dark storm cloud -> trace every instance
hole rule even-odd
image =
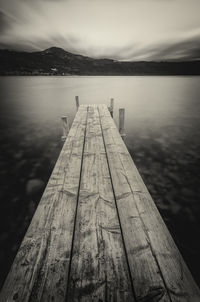
[[[162,60],[195,59],[199,58],[200,16],[200,0],[194,0],[126,0],[122,1],[118,0],[60,0],[56,1],[52,0],[0,0],[0,48],[12,48],[31,51],[44,49],[53,46],[61,47],[69,51],[98,58],[106,57],[121,60]]]

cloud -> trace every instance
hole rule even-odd
[[[167,45],[158,47],[150,57],[149,55],[149,60],[154,60],[159,58],[163,60],[168,60],[172,61],[176,60],[200,60],[200,35],[195,39],[191,39],[184,41],[178,42],[171,45]]]
[[[0,11],[0,32],[4,31],[7,27],[8,26],[8,22],[6,17],[4,13]]]
[[[31,51],[36,50],[41,50],[53,46],[61,47],[72,52],[94,57],[104,57],[122,60],[154,60],[195,59],[199,58],[200,16],[200,0],[159,0],[86,0],[36,0],[32,1],[28,0],[0,0],[0,24],[1,25],[0,47],[4,47]]]
[[[169,61],[196,60],[200,60],[200,30],[199,33],[194,36],[190,37],[187,36],[180,39],[164,41],[156,43],[138,46],[137,48],[131,44],[123,50],[121,52],[115,53],[115,59],[122,59],[126,61],[131,61],[133,60],[138,61],[142,60],[153,61],[158,61],[165,60]]]

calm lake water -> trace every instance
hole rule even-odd
[[[81,104],[94,103],[105,103],[109,105],[110,98],[115,98],[114,120],[118,122],[118,107],[124,107],[126,111],[125,126],[127,135],[126,144],[145,182],[151,193],[162,216],[166,223],[198,284],[200,284],[200,168],[200,77],[171,77],[167,76],[115,77],[83,77],[76,76],[72,77],[0,77],[0,142],[1,146],[0,165],[1,186],[0,221],[0,269],[0,286],[8,271],[41,196],[43,190],[53,168],[62,146],[60,139],[62,134],[60,118],[63,115],[68,115],[72,123],[75,113],[75,96],[79,95]]]

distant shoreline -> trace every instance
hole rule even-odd
[[[200,61],[162,61],[158,62],[150,61],[145,61],[125,62],[108,59],[95,59],[70,53],[60,48],[53,47],[43,51],[30,53],[26,52],[21,52],[6,50],[0,50],[0,75],[3,76],[61,76],[149,76],[155,75],[156,76],[178,76],[191,75],[193,76],[200,75]]]
[[[183,76],[183,77],[188,76],[198,76],[196,77],[200,76],[200,72],[199,74],[70,74],[66,75],[56,74],[29,74],[31,73],[23,74],[14,74],[16,73],[10,74],[1,74],[0,72],[0,76],[3,77],[7,77],[12,76],[21,77],[25,76],[32,77],[41,77],[39,76],[46,77],[75,77],[94,76],[114,76],[118,77],[116,76],[122,77],[122,76],[126,77],[141,76],[141,77],[146,76],[167,76],[175,77],[180,76],[180,77]]]

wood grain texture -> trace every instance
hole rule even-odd
[[[113,193],[102,135],[98,111],[96,106],[89,106],[83,162],[79,199],[74,244],[68,296],[68,301],[124,301],[134,301],[133,296],[128,269],[121,236],[121,232],[117,215]]]
[[[190,302],[200,300],[200,292],[192,277],[162,219],[127,150],[112,119],[111,119],[106,106],[101,106],[99,109],[106,148],[114,190],[127,251],[136,296],[139,301],[151,301],[151,296],[157,301]]]
[[[80,107],[56,165],[50,179],[48,184],[27,232],[15,259],[10,272],[6,280],[0,296],[0,302],[17,301],[23,302],[26,301],[65,301],[65,295],[67,282],[73,230],[74,217],[77,200],[77,196],[79,184],[83,145],[86,124],[87,112],[87,107]]]

